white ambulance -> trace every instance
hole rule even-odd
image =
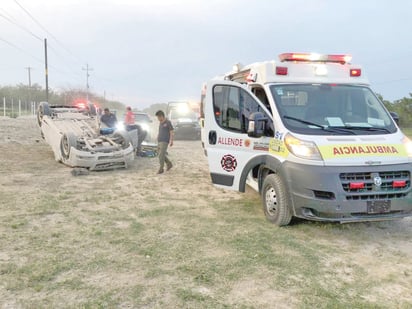
[[[279,61],[260,62],[245,66],[238,64],[234,66],[232,71],[209,81],[202,89],[202,141],[208,160],[212,183],[220,187],[244,192],[246,183],[261,194],[264,212],[268,220],[280,226],[289,224],[293,217],[324,221],[352,222],[394,219],[412,215],[412,192],[411,186],[412,164],[412,143],[400,130],[370,87],[361,66],[350,64],[351,57],[347,55],[323,55],[308,53],[284,53],[279,56]]]

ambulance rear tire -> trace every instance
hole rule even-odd
[[[289,224],[292,218],[292,214],[291,210],[289,206],[287,191],[285,187],[284,183],[279,175],[275,174],[268,174],[264,180],[262,188],[262,200],[264,212],[267,219],[274,224],[278,226],[284,226]]]

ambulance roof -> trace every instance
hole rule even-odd
[[[279,55],[279,61],[269,61],[259,62],[243,66],[240,64],[236,64],[231,72],[225,74],[224,79],[235,81],[242,83],[257,83],[261,84],[272,83],[313,83],[354,84],[369,85],[369,82],[362,70],[361,66],[350,64],[351,56],[347,55],[323,55],[307,53],[286,53]]]

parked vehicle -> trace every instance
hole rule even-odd
[[[140,126],[142,130],[146,132],[146,134],[145,141],[151,142],[150,141],[154,138],[153,134],[153,130],[152,125],[153,127],[153,122],[149,115],[147,113],[141,112],[133,112],[133,113],[135,117],[135,123]]]
[[[174,135],[176,139],[200,139],[201,131],[199,120],[199,116],[193,111],[188,103],[184,102],[169,102],[167,111],[168,119],[171,121],[174,128]]]
[[[286,53],[279,55],[279,61],[268,61],[245,66],[235,65],[232,71],[211,80],[202,89],[202,141],[208,160],[211,179],[216,186],[245,192],[246,183],[260,193],[264,212],[268,220],[279,226],[288,225],[293,216],[313,220],[347,222],[385,220],[412,216],[412,143],[401,131],[383,104],[369,87],[369,83],[361,66],[349,64],[351,57],[347,55],[322,55],[306,53]]]
[[[72,167],[80,167],[87,168],[91,170],[104,170],[118,168],[126,168],[130,162],[134,160],[134,147],[137,143],[132,137],[137,136],[137,132],[127,132],[110,128],[102,128],[94,106],[91,104],[85,108],[81,108],[72,106],[51,106],[46,102],[41,102],[38,107],[37,118],[41,131],[42,136],[51,147],[56,160]]]

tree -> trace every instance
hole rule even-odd
[[[405,97],[399,100],[394,101],[394,106],[396,106],[396,111],[400,117],[400,126],[405,127],[412,127],[412,93],[409,94],[410,98]]]

